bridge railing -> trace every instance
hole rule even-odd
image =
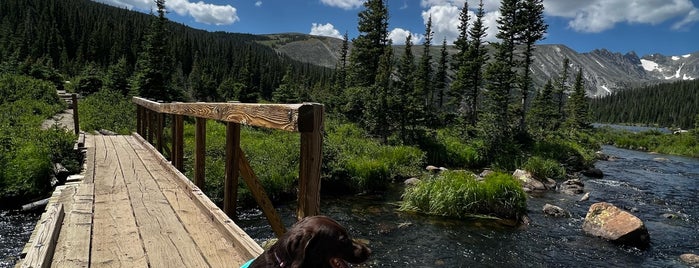
[[[263,211],[275,233],[280,236],[286,231],[282,222],[240,147],[240,128],[242,124],[300,133],[300,158],[297,218],[319,214],[320,170],[321,166],[322,135],[324,116],[324,108],[322,104],[315,103],[287,104],[218,103],[161,103],[134,96],[132,100],[137,106],[137,133],[151,144],[162,154],[166,148],[163,139],[163,134],[165,127],[166,115],[171,116],[172,143],[169,154],[171,163],[177,169],[183,172],[183,136],[184,116],[195,117],[194,185],[204,190],[205,180],[205,164],[206,124],[208,119],[226,122],[226,153],[224,187],[224,213],[235,219],[238,180],[239,176],[243,178],[254,198]]]

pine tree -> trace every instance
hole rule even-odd
[[[432,60],[430,52],[433,35],[432,26],[432,20],[430,15],[426,24],[426,28],[423,45],[423,54],[420,62],[417,79],[415,85],[416,95],[421,101],[416,103],[418,112],[413,119],[423,126],[427,126],[428,122],[434,119],[432,107],[434,91],[433,86],[433,77]]]
[[[349,46],[348,35],[347,31],[344,35],[342,44],[340,52],[340,57],[338,65],[336,69],[336,78],[337,76],[336,85],[337,90],[344,90],[347,86],[347,71]]]
[[[468,36],[469,38],[469,22],[470,18],[469,16],[468,1],[464,1],[464,5],[460,11],[458,28],[459,30],[459,34],[457,38],[453,43],[455,48],[457,52],[453,56],[453,60],[452,69],[456,73],[465,60],[465,55],[469,47]]]
[[[523,53],[524,57],[521,63],[521,69],[523,73],[519,81],[519,85],[521,100],[519,114],[519,131],[524,132],[526,125],[525,115],[531,86],[532,86],[531,67],[534,59],[533,54],[536,42],[543,39],[548,27],[543,18],[543,13],[544,9],[543,0],[523,0],[521,9],[518,13],[518,21],[521,26],[518,38],[520,43],[524,45]]]
[[[531,108],[528,112],[528,126],[531,133],[536,137],[543,138],[547,132],[555,130],[555,123],[557,115],[557,109],[553,94],[554,87],[550,79],[544,87],[535,97],[532,103]]]
[[[358,13],[359,20],[358,25],[359,34],[353,41],[353,48],[350,55],[351,77],[349,84],[352,86],[370,86],[374,84],[378,69],[379,61],[385,50],[388,40],[388,10],[383,0],[369,0],[364,3],[365,10]]]
[[[276,103],[295,103],[299,102],[298,89],[295,84],[292,80],[293,74],[291,68],[287,68],[285,75],[283,76],[281,84],[279,86],[273,93],[272,101]]]
[[[127,62],[125,57],[121,57],[115,65],[110,66],[107,72],[105,79],[105,87],[109,89],[114,90],[118,92],[125,96],[130,92],[130,87],[128,81],[129,74]]]
[[[482,0],[481,0],[476,14],[476,18],[469,32],[469,36],[471,40],[467,54],[468,56],[468,66],[467,70],[470,89],[468,92],[468,103],[466,104],[470,113],[470,125],[475,126],[478,121],[478,101],[481,94],[483,70],[488,60],[488,52],[485,46],[486,30],[488,29],[483,22],[483,18],[485,14]]]
[[[385,52],[380,59],[378,72],[375,79],[376,83],[372,87],[373,97],[367,101],[367,108],[364,116],[369,132],[379,137],[383,143],[386,143],[390,134],[390,127],[389,123],[392,116],[392,105],[403,105],[394,100],[395,96],[392,91],[393,85],[391,77],[393,70],[393,48],[389,45],[385,47]]]
[[[167,43],[167,33],[165,27],[167,20],[164,15],[165,11],[165,0],[156,0],[158,16],[152,20],[150,32],[146,35],[142,51],[139,56],[133,81],[133,88],[142,97],[160,100],[167,102],[181,98],[181,95],[173,89],[169,83],[172,73],[172,61]]]
[[[562,65],[562,69],[554,89],[554,98],[556,102],[558,115],[556,122],[556,128],[560,127],[566,119],[566,114],[564,109],[568,88],[568,73],[570,62],[568,58],[564,58]]]
[[[436,92],[437,96],[437,108],[439,111],[443,111],[445,93],[447,86],[447,78],[448,62],[447,43],[446,36],[443,40],[442,45],[440,52],[440,57],[438,60],[437,70],[435,74],[434,81],[434,88]]]
[[[589,110],[589,102],[585,92],[584,83],[582,76],[582,69],[579,68],[574,85],[574,89],[567,103],[567,112],[568,116],[566,122],[567,129],[576,130],[586,129],[591,127],[591,118]]]
[[[412,43],[410,34],[408,34],[406,38],[405,46],[403,55],[400,60],[398,65],[395,84],[397,101],[396,110],[395,114],[398,127],[399,136],[403,142],[407,142],[408,138],[408,125],[414,120],[410,120],[414,114],[414,108],[413,103],[417,100],[414,100],[413,95],[415,84],[415,71],[416,69],[414,56],[412,53]]]

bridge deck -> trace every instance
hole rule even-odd
[[[238,267],[259,252],[259,247],[233,223],[228,221],[223,228],[214,218],[222,212],[202,208],[201,201],[197,202],[197,189],[188,188],[180,176],[173,176],[173,171],[160,163],[159,157],[145,144],[141,143],[137,136],[88,136],[85,143],[88,148],[87,171],[84,181],[73,190],[63,194],[63,199],[73,199],[65,208],[65,217],[53,257],[53,267],[79,266],[108,267]]]

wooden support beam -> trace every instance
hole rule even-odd
[[[237,150],[240,146],[240,135],[241,125],[237,123],[228,122],[226,126],[226,154],[225,171],[224,194],[224,212],[231,218],[236,219],[236,213],[238,189],[239,167],[238,163],[240,158]]]
[[[300,118],[304,121],[298,122],[304,132],[301,132],[300,163],[299,172],[299,185],[297,215],[298,219],[319,214],[321,173],[322,149],[322,141],[323,119],[324,107],[320,104],[312,104],[309,109],[302,110]]]
[[[173,166],[178,170],[183,172],[183,158],[184,154],[183,149],[183,133],[184,123],[182,115],[173,115],[172,144],[172,156],[173,154],[172,160]]]
[[[240,175],[242,176],[254,198],[262,210],[267,219],[272,229],[278,237],[281,237],[286,231],[284,226],[279,216],[273,206],[263,187],[254,173],[243,151],[238,146],[239,163]]]
[[[21,265],[22,268],[27,267],[49,267],[51,266],[53,254],[64,217],[63,204],[55,204],[48,207],[44,217],[38,224],[36,228],[38,228],[35,239],[32,243],[32,245]]]
[[[154,127],[153,126],[152,114],[153,112],[151,110],[147,109],[145,109],[145,113],[146,131],[146,137],[145,137],[148,142],[152,144],[153,140],[153,131]]]
[[[142,117],[143,119],[142,113],[143,107],[139,105],[137,105],[136,108],[136,131],[139,135],[144,136],[143,131],[142,126],[143,128]]]
[[[203,191],[205,186],[205,163],[206,141],[206,120],[208,119],[198,117],[196,118],[195,135],[195,157],[194,161],[195,167],[194,179],[195,185]]]
[[[79,122],[78,105],[78,101],[77,94],[75,93],[71,94],[71,96],[73,105],[73,113],[74,129],[75,135],[79,135],[80,131]]]
[[[156,148],[162,155],[163,151],[163,135],[164,121],[164,117],[162,113],[155,113],[156,121],[155,119],[156,125],[155,135],[156,137]]]

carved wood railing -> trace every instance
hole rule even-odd
[[[285,229],[278,215],[240,147],[240,130],[241,124],[295,132],[300,132],[300,148],[299,187],[297,214],[298,219],[319,214],[320,177],[324,108],[322,104],[315,103],[287,104],[218,103],[161,103],[134,96],[132,100],[137,106],[137,133],[151,144],[162,154],[166,148],[163,139],[163,133],[166,114],[171,116],[172,143],[169,152],[171,164],[177,169],[183,172],[183,116],[195,117],[195,139],[194,184],[202,190],[205,184],[205,166],[206,120],[211,119],[226,123],[226,151],[224,191],[224,213],[235,219],[238,179],[239,175],[243,178],[256,201],[263,211],[276,235],[281,237]]]

